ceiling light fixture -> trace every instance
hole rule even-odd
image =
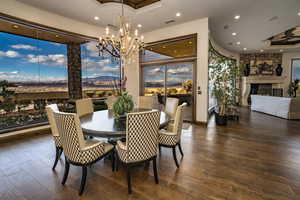
[[[298,16],[300,16],[300,12],[299,11]]]
[[[240,20],[240,15],[236,15],[235,17],[234,15],[234,19],[238,20],[239,18]]]
[[[95,15],[94,20],[99,20],[99,18],[100,17],[96,16]]]
[[[235,36],[238,34],[235,32],[233,32],[232,35]]]
[[[138,24],[137,27],[140,28],[143,26],[140,24]]]
[[[238,45],[239,45],[242,43],[240,42],[235,43]]]
[[[243,48],[244,51],[248,50],[246,49],[248,48]]]
[[[20,27],[17,25],[13,25],[13,28],[18,29]]]
[[[130,24],[129,20],[125,17],[124,8],[124,0],[122,0],[121,14],[118,18],[119,24],[119,30],[114,32],[115,31],[110,31],[109,27],[106,27],[104,36],[99,38],[99,42],[97,46],[99,51],[99,55],[103,58],[108,56],[106,55],[109,54],[113,62],[118,59],[120,67],[120,88],[124,87],[121,82],[125,80],[124,71],[125,64],[135,62],[134,55],[138,52],[145,47],[144,36],[140,34],[138,29],[133,29],[133,25]]]
[[[261,48],[260,52],[264,52],[263,48],[262,50]]]
[[[180,17],[181,15],[180,11],[179,13],[178,11],[176,14],[176,17]]]
[[[281,50],[280,48],[280,52],[283,52],[282,48]]]

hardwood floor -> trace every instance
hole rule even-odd
[[[185,199],[210,200],[300,200],[300,121],[289,121],[259,113],[251,113],[243,108],[239,122],[231,121],[227,127],[215,127],[212,119],[207,127],[185,125],[182,138],[182,145],[185,156],[180,160],[179,150],[177,154],[181,167],[177,169],[174,163],[171,149],[162,149],[162,154],[158,159],[158,165],[160,182],[157,186],[154,181],[151,164],[136,167],[132,172],[133,195],[127,195],[127,186],[125,170],[120,166],[119,171],[112,173],[110,160],[100,161],[88,170],[88,175],[86,189],[81,199],[136,199],[140,200],[163,199],[181,200]],[[55,171],[51,170],[55,155],[55,149],[50,135],[43,134],[0,143],[0,199],[36,200],[61,199],[79,199],[78,192],[81,175],[81,168],[71,166],[69,177],[65,186],[60,184],[62,178],[64,163],[62,159],[58,164]]]

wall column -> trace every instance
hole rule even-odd
[[[78,99],[82,98],[82,83],[81,64],[81,51],[80,44],[74,43],[70,43],[68,44],[67,45],[68,67],[68,86],[69,98],[72,99]]]

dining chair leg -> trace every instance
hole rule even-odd
[[[177,160],[176,151],[176,146],[174,146],[173,148],[172,146],[174,160],[177,167],[178,169],[179,167],[179,165]]]
[[[158,157],[155,156],[152,161],[153,163],[153,170],[156,184],[158,184],[159,183],[157,169],[157,165],[156,161],[157,159],[156,158]]]
[[[161,146],[159,144],[159,153],[161,156]]]
[[[87,170],[87,166],[82,166],[82,176],[80,188],[79,193],[80,197],[81,196],[84,190],[85,184],[86,184]]]
[[[62,183],[63,186],[65,184],[68,177],[70,165],[66,158],[65,159],[65,169],[63,178]]]
[[[182,149],[180,141],[178,144],[179,150],[183,158],[184,155]]]
[[[52,170],[54,170],[58,162],[60,155],[60,148],[58,147],[56,147],[56,152],[54,164],[52,168]]]
[[[127,176],[128,190],[128,194],[131,194],[132,193],[131,182],[130,166],[131,165],[127,165]]]
[[[111,153],[111,157],[112,167],[112,172],[116,171],[115,170],[115,153],[114,149]]]
[[[60,148],[59,158],[60,158],[63,152],[63,148],[60,147],[59,150]]]

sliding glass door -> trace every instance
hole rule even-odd
[[[193,74],[194,62],[185,62],[183,63],[175,63],[147,66],[143,67],[143,77],[144,95],[148,96],[151,95],[157,95],[159,100],[161,104],[165,104],[167,96],[168,97],[178,98],[181,104],[185,101],[188,105],[187,109],[185,109],[184,118],[185,121],[193,121],[193,114],[194,98],[193,89]]]

